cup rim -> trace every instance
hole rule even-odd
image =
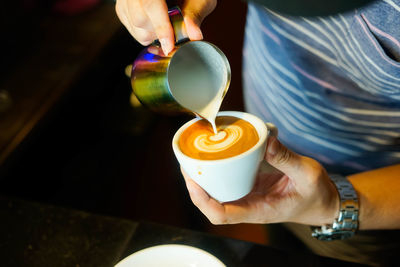
[[[259,140],[254,146],[242,153],[238,155],[226,158],[221,159],[209,160],[195,159],[188,156],[183,153],[179,147],[178,141],[180,136],[184,130],[194,123],[202,119],[203,118],[195,118],[187,122],[178,129],[173,138],[172,143],[173,149],[175,153],[179,153],[180,156],[188,160],[199,162],[212,164],[218,162],[227,162],[237,160],[247,156],[247,155],[252,153],[256,150],[262,145],[263,145],[270,131],[267,126],[266,123],[256,116],[250,113],[237,111],[220,111],[216,116],[231,116],[246,120],[247,121],[252,124],[255,128],[259,136]],[[249,117],[253,120],[257,121],[260,126],[257,126],[244,117]],[[261,127],[262,129],[258,128]]]

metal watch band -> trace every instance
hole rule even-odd
[[[312,236],[320,240],[328,241],[332,240],[345,239],[352,237],[358,229],[358,224],[359,204],[357,194],[354,189],[351,183],[344,176],[336,174],[331,174],[330,178],[335,185],[338,191],[340,200],[340,206],[339,217],[334,221],[332,225],[328,225],[320,227],[312,227]]]

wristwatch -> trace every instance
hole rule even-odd
[[[347,239],[353,236],[357,230],[358,226],[359,204],[357,194],[352,185],[344,176],[336,174],[331,174],[330,178],[335,185],[338,191],[340,199],[340,209],[338,218],[334,220],[333,224],[329,225],[325,225],[321,227],[312,227],[312,236],[320,240],[325,241],[340,240]]]

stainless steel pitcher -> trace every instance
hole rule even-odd
[[[164,113],[193,112],[198,115],[204,117],[202,113],[209,104],[223,99],[228,89],[231,78],[231,72],[229,63],[223,52],[214,45],[205,41],[190,41],[187,35],[182,15],[179,8],[171,8],[169,12],[170,19],[174,29],[175,35],[175,49],[168,55],[164,55],[161,48],[157,42],[145,48],[138,56],[132,66],[131,81],[133,91],[141,103],[155,111]]]

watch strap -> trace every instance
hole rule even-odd
[[[331,174],[330,178],[335,185],[339,194],[340,202],[340,206],[339,215],[337,219],[335,219],[332,225],[327,225],[320,227],[312,227],[312,236],[320,240],[324,240],[328,241],[331,240],[346,239],[352,237],[358,229],[358,225],[359,205],[357,194],[352,185],[344,176],[336,174]]]

